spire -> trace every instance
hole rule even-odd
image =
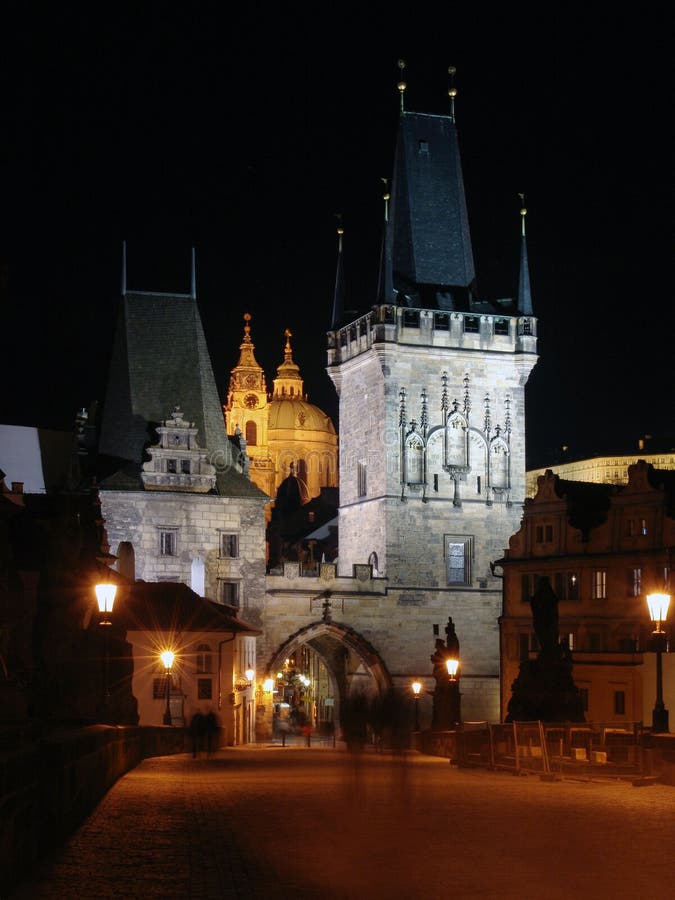
[[[190,295],[193,300],[196,300],[196,277],[195,254],[195,250],[194,245],[191,249],[191,284]]]
[[[528,316],[532,316],[533,312],[527,251],[525,218],[528,210],[524,207],[524,194],[520,193],[521,207],[520,211],[521,219],[521,250],[517,308],[521,315]]]
[[[456,73],[456,67],[452,66],[448,66],[448,73],[450,76],[450,86],[448,90],[448,96],[450,100],[450,117],[452,122],[455,123],[455,99],[457,95],[457,91],[454,85],[454,76]]]
[[[377,304],[391,303],[392,298],[391,270],[390,259],[387,254],[388,244],[389,202],[390,202],[389,183],[387,178],[381,178],[384,188],[383,198],[384,206],[384,210],[383,227],[377,293]]]
[[[273,395],[273,399],[279,399],[292,397],[304,399],[303,388],[303,380],[300,375],[298,365],[293,361],[291,344],[290,339],[292,336],[290,329],[286,328],[284,334],[286,341],[284,349],[284,360],[277,370],[277,376],[274,380]]]
[[[388,214],[386,259],[386,301],[420,308],[471,311],[475,286],[475,273],[458,139],[454,116],[454,100],[456,93],[454,86],[449,91],[452,115],[432,115],[401,110]]]
[[[343,256],[343,238],[344,230],[341,223],[342,216],[339,213],[337,217],[340,223],[337,228],[338,242],[338,253],[336,274],[334,290],[332,322],[331,328],[336,329],[341,326],[344,315],[345,288],[344,279]]]
[[[403,113],[404,111],[404,96],[407,86],[406,82],[402,78],[404,70],[406,66],[405,60],[399,59],[397,64],[400,71],[400,77],[397,86],[399,92],[400,98],[400,112]]]
[[[121,284],[121,294],[123,298],[126,294],[127,289],[126,286],[126,241],[122,241],[122,261]]]

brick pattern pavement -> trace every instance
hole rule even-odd
[[[109,897],[196,900],[414,900],[448,894],[456,898],[582,900],[647,896],[654,900],[670,900],[674,857],[668,838],[675,828],[675,795],[670,785],[654,784],[640,789],[620,780],[545,782],[537,777],[457,768],[437,757],[367,753],[357,758],[340,749],[278,748],[235,748],[197,759],[184,755],[149,759],[120,779],[70,841],[41,866],[10,900],[96,900]]]

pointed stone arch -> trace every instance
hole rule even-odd
[[[371,680],[370,689],[379,696],[385,696],[392,688],[392,678],[382,659],[373,646],[361,635],[350,627],[330,621],[323,621],[310,624],[302,628],[287,638],[272,655],[266,668],[266,674],[272,677],[281,669],[285,660],[293,656],[301,646],[308,645],[322,660],[331,674],[335,687],[341,696],[345,695],[351,686],[343,678],[336,661],[340,649],[348,651],[358,661]]]

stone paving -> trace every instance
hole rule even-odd
[[[129,898],[291,900],[415,900],[419,898],[534,898],[542,900],[648,897],[657,900],[673,897],[675,813],[675,789],[657,782],[640,788],[621,780],[542,781],[539,777],[454,767],[444,759],[413,753],[398,756],[368,752],[356,757],[339,748],[258,747],[232,748],[194,759],[188,754],[149,759],[120,779],[74,836],[11,895],[11,900],[86,900],[111,897]]]

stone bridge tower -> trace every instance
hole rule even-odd
[[[525,497],[525,385],[537,359],[536,320],[533,316],[525,241],[525,209],[521,209],[521,270],[517,298],[490,300],[478,296],[454,109],[456,91],[450,88],[450,113],[442,115],[406,111],[404,82],[400,82],[401,109],[391,188],[384,196],[384,232],[378,295],[369,309],[353,314],[354,300],[343,295],[341,278],[342,236],[341,232],[332,326],[328,336],[328,371],[339,397],[340,448],[339,577],[350,578],[356,568],[373,561],[386,587],[376,603],[350,604],[350,625],[363,632],[384,657],[394,684],[409,673],[428,673],[429,655],[440,625],[452,616],[462,647],[461,668],[464,718],[499,720],[499,653],[498,620],[501,610],[501,582],[492,575],[490,563],[498,558],[519,526]]]

